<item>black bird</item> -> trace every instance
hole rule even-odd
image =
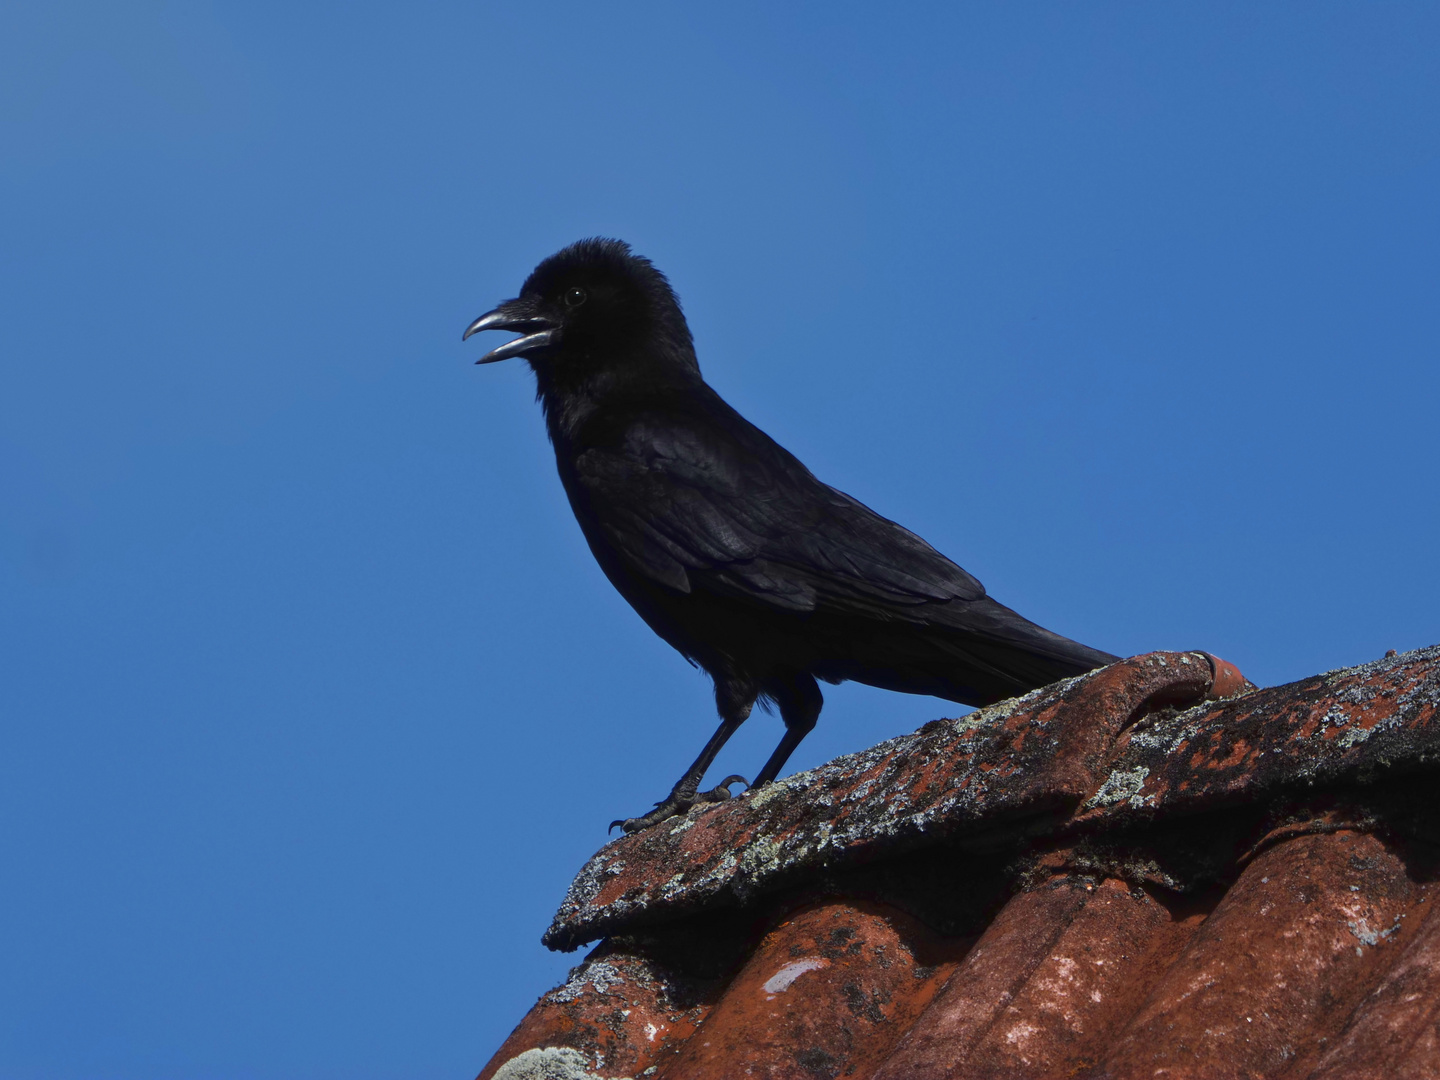
[[[1118,658],[1054,634],[989,598],[978,580],[909,531],[814,477],[800,461],[732,409],[702,378],[687,323],[666,276],[620,241],[587,238],[540,262],[518,295],[471,323],[463,337],[491,329],[523,334],[476,361],[482,365],[522,355],[532,368],[563,487],[588,544],[607,577],[654,631],[713,679],[721,725],[667,797],[651,813],[614,823],[633,833],[701,802],[729,798],[733,776],[708,793],[697,794],[701,779],[719,750],[760,701],[777,705],[786,731],[755,780],[755,787],[773,780],[795,747],[814,726],[823,705],[818,682],[854,681],[981,706],[1108,664]]]

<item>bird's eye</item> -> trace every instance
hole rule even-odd
[[[565,302],[567,306],[573,308],[581,305],[587,300],[587,294],[585,290],[577,286],[569,289],[565,294]]]

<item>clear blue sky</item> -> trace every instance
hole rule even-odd
[[[605,840],[605,824],[659,799],[713,727],[708,683],[641,624],[595,568],[563,499],[524,365],[471,366],[484,347],[459,335],[546,255],[585,234],[621,236],[667,271],[684,300],[710,382],[820,475],[920,533],[1032,619],[1114,652],[1207,647],[1269,684],[1439,641],[1440,8],[1419,4],[768,5],[47,3],[0,11],[0,1077],[15,1078],[468,1077],[575,958],[546,954],[537,941],[573,872]],[[839,687],[794,768],[864,747],[956,709],[934,700]],[[758,714],[717,767],[752,774],[780,731]]]

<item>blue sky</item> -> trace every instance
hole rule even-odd
[[[749,5],[48,3],[0,11],[0,866],[0,1077],[456,1077],[474,1074],[533,1000],[575,961],[537,943],[570,878],[620,818],[660,798],[714,725],[708,685],[632,614],[595,568],[563,499],[524,365],[471,366],[484,347],[459,335],[548,253],[586,234],[624,237],[668,272],[683,299],[709,381],[824,478],[920,533],[1037,622],[1117,653],[1207,647],[1267,685],[1440,640],[1436,410],[1440,395],[1440,12],[1431,4]],[[801,769],[955,712],[952,704],[842,686],[791,766]],[[780,729],[757,714],[716,767],[753,775]]]

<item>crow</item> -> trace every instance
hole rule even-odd
[[[523,356],[531,366],[563,488],[591,551],[612,584],[657,634],[711,677],[721,723],[693,764],[652,812],[612,823],[630,834],[703,803],[728,799],[735,775],[703,794],[698,786],[716,755],[759,702],[779,708],[785,734],[752,785],[770,783],[817,720],[824,702],[817,682],[852,681],[983,706],[1113,662],[1118,658],[1050,632],[990,598],[979,581],[916,535],[818,479],[797,459],[728,405],[702,378],[688,324],[666,276],[622,241],[594,238],[579,241],[538,264],[519,294],[469,324],[463,338],[491,329],[522,334],[481,357],[479,365]]]

